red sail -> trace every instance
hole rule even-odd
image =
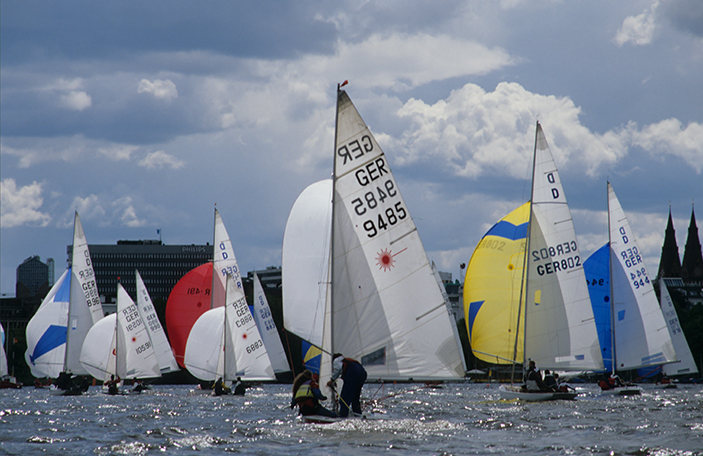
[[[165,317],[168,334],[175,358],[180,366],[185,368],[184,357],[186,344],[191,328],[199,317],[211,308],[212,262],[202,265],[190,271],[177,282],[170,294],[167,303]]]

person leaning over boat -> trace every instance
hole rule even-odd
[[[525,375],[525,383],[527,391],[544,391],[548,389],[545,384],[540,373],[537,369],[534,361],[530,359],[527,372]]]
[[[246,386],[242,380],[241,381],[241,377],[237,377],[236,383],[234,384],[232,389],[233,391],[233,395],[238,395],[242,396],[245,395],[246,390]]]
[[[291,403],[291,408],[298,406],[300,414],[304,416],[317,415],[332,417],[337,417],[336,413],[332,412],[321,405],[319,401],[323,401],[327,399],[321,392],[315,377],[310,370],[306,369],[295,378],[292,391],[293,395]]]
[[[349,405],[355,414],[361,415],[361,411],[360,398],[363,385],[367,378],[367,372],[359,362],[350,358],[345,358],[340,352],[333,355],[331,380],[326,385],[332,388],[335,387],[336,379],[341,377],[344,381],[340,396],[341,402],[339,415],[342,417],[347,417],[349,413]]]
[[[545,369],[544,373],[545,375],[543,380],[546,387],[548,389],[555,391],[559,390],[558,389],[557,379],[556,379],[555,375],[552,375],[548,369]]]

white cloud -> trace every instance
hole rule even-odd
[[[69,209],[64,215],[63,220],[60,226],[65,227],[73,227],[74,219],[74,212],[78,212],[82,220],[86,220],[97,221],[100,226],[106,226],[110,224],[106,220],[106,212],[102,205],[99,196],[92,194],[84,198],[82,197],[75,197]]]
[[[60,96],[60,100],[61,106],[70,110],[82,111],[92,106],[92,100],[90,96],[86,92],[82,91],[72,91],[68,93]]]
[[[120,223],[124,226],[134,228],[146,226],[146,220],[140,219],[137,215],[135,207],[134,209],[133,201],[131,197],[126,196],[117,200],[112,204],[116,211],[116,216],[119,217]]]
[[[654,33],[656,27],[655,23],[656,15],[656,10],[660,1],[656,0],[649,9],[645,10],[642,14],[625,18],[621,27],[618,31],[614,39],[618,46],[622,46],[627,43],[630,42],[636,45],[646,45],[651,43]]]
[[[157,151],[147,154],[147,156],[138,162],[138,165],[146,168],[150,170],[160,168],[169,167],[172,169],[178,169],[185,166],[185,162],[163,151]]]
[[[138,149],[138,147],[121,144],[116,144],[105,147],[98,148],[98,153],[112,160],[117,161],[122,161],[120,160],[128,161],[132,153]]]
[[[700,174],[703,169],[703,125],[691,122],[684,129],[679,119],[668,119],[660,122],[643,127],[641,131],[634,133],[633,144],[640,146],[655,156],[672,155],[682,159]]]
[[[29,185],[18,188],[15,180],[11,178],[7,178],[0,182],[0,226],[3,228],[8,228],[26,225],[43,226],[48,225],[51,220],[51,216],[39,211],[43,203],[43,198],[41,197],[42,185],[36,182]]]
[[[137,91],[140,93],[147,93],[151,94],[156,98],[170,102],[174,99],[178,98],[178,92],[175,84],[170,80],[155,80],[152,82],[146,79],[142,79],[139,83]]]

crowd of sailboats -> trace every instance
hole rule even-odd
[[[282,246],[283,328],[305,343],[304,360],[323,378],[330,376],[333,352],[361,361],[373,381],[438,381],[463,379],[467,368],[449,300],[433,263],[429,261],[416,227],[382,149],[341,85],[338,89],[332,178],[313,183],[299,195],[288,216]],[[663,280],[661,284],[663,308],[659,306],[639,248],[610,182],[607,186],[609,242],[586,260],[582,256],[562,183],[540,123],[536,125],[530,200],[499,220],[479,242],[468,265],[464,285],[465,318],[471,349],[476,358],[490,364],[512,365],[517,379],[530,359],[544,370],[610,372],[651,366],[676,366],[690,374],[696,371]],[[173,288],[166,311],[169,343],[139,272],[135,270],[137,291],[134,301],[118,283],[116,314],[104,316],[80,219],[75,213],[72,263],[52,288],[28,326],[26,359],[34,376],[61,380],[74,375],[90,375],[106,384],[118,379],[150,379],[184,368],[202,382],[269,381],[292,369],[258,277],[254,275],[254,300],[248,304],[234,247],[217,207],[214,211],[213,261],[193,269]],[[501,386],[501,397],[540,400],[576,397],[574,391],[528,392],[521,383]],[[57,392],[77,395],[72,384]]]

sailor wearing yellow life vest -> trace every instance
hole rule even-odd
[[[338,417],[335,413],[322,406],[319,401],[323,401],[327,399],[321,392],[317,383],[311,371],[306,369],[295,378],[293,386],[293,397],[291,403],[291,409],[298,405],[300,414],[305,416],[314,415],[318,415],[330,417]]]

